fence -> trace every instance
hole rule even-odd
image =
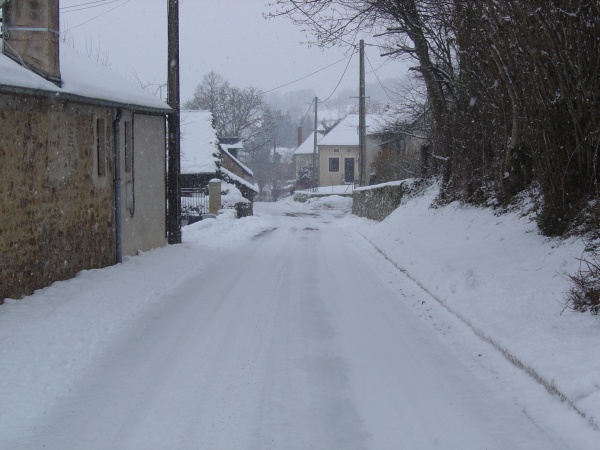
[[[192,188],[181,188],[181,215],[182,221],[187,221],[187,225],[199,221],[201,218],[202,214],[208,213],[208,196],[204,190]]]

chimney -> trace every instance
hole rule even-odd
[[[303,131],[302,126],[299,126],[297,131],[297,135],[298,147],[300,147],[303,142]]]
[[[4,22],[5,38],[4,53],[16,61],[49,80],[60,86],[61,81],[59,59],[59,0],[7,0],[4,6]]]

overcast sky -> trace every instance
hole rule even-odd
[[[264,20],[263,13],[268,11],[267,0],[180,0],[180,37],[181,97],[183,102],[191,98],[196,87],[204,75],[212,70],[220,74],[233,85],[240,87],[255,86],[266,92],[340,61],[324,71],[275,91],[282,93],[294,90],[312,88],[321,99],[327,98],[335,88],[343,74],[348,60],[339,61],[347,56],[342,49],[322,50],[302,44],[307,38],[286,18]],[[166,84],[167,23],[167,0],[61,0],[61,30],[78,50],[91,52],[107,58],[110,68],[132,80],[135,73],[144,83]],[[371,64],[384,86],[405,73],[405,65],[398,62],[387,62],[380,57],[377,48],[367,47],[367,82],[377,82]],[[358,88],[358,56],[354,55],[340,88]],[[365,42],[375,44],[374,40],[366,35]]]

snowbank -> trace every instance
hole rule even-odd
[[[421,197],[408,200],[381,223],[355,218],[347,225],[358,230],[400,269],[431,293],[436,299],[482,337],[495,345],[518,365],[545,384],[548,389],[557,389],[556,395],[563,394],[581,414],[600,423],[600,336],[599,317],[576,313],[564,309],[564,295],[569,286],[564,273],[576,273],[584,248],[583,242],[577,239],[561,240],[546,238],[540,235],[534,222],[515,213],[496,215],[489,209],[460,206],[457,202],[435,210],[430,206],[438,190],[434,185]]]
[[[339,195],[331,195],[329,196],[321,197],[317,197],[308,199],[306,203],[313,209],[347,209],[349,210],[352,206],[352,198],[348,197],[344,197]]]

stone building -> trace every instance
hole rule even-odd
[[[6,298],[19,298],[55,281],[70,278],[81,270],[104,267],[120,261],[122,257],[165,245],[165,116],[170,110],[166,104],[134,85],[123,80],[104,67],[60,45],[58,37],[58,0],[23,1],[13,0],[3,4],[4,43],[0,57],[0,302]]]

